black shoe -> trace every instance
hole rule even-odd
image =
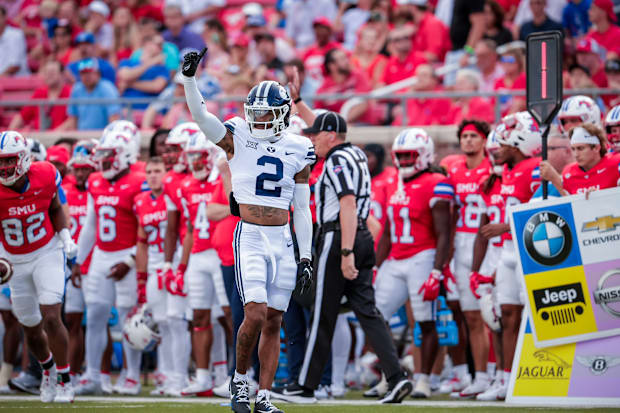
[[[413,386],[411,382],[407,379],[403,378],[386,394],[384,398],[380,400],[380,403],[401,403],[404,398],[412,392]]]
[[[251,413],[249,394],[249,381],[234,381],[234,377],[230,382],[231,406],[233,412],[238,413]]]
[[[303,387],[296,383],[292,383],[279,392],[272,390],[271,394],[273,398],[282,400],[287,401],[292,403],[307,404],[315,403],[318,401],[314,396],[314,392]]]
[[[255,400],[254,413],[284,413],[284,412],[276,407],[270,402],[269,398],[266,397],[260,400]]]

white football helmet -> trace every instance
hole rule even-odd
[[[5,131],[0,134],[0,184],[7,186],[11,186],[19,179],[28,172],[31,164],[31,156],[26,139],[18,131]]]
[[[46,148],[41,142],[36,139],[32,138],[26,138],[28,148],[30,152],[33,161],[45,161],[47,158],[47,153]]]
[[[141,147],[141,134],[139,129],[133,122],[126,120],[115,120],[106,126],[102,134],[102,138],[106,136],[106,134],[111,133],[122,132],[128,135],[131,139],[132,145],[132,150],[136,161],[138,159]]]
[[[590,97],[582,95],[575,95],[564,100],[558,113],[559,127],[562,133],[568,133],[564,126],[570,119],[578,120],[582,123],[589,123],[601,127],[601,111],[597,104]]]
[[[102,137],[98,144],[94,155],[94,159],[104,178],[109,180],[114,178],[118,174],[128,168],[135,162],[135,154],[131,136],[126,132],[109,132]]]
[[[482,317],[485,322],[493,332],[501,332],[501,309],[496,299],[493,295],[491,285],[483,285],[479,290],[480,298],[478,301]],[[480,291],[483,287],[486,291]]]
[[[194,122],[184,122],[174,127],[170,132],[164,143],[168,146],[177,146],[177,151],[168,152],[164,154],[164,159],[167,165],[171,165],[175,172],[180,173],[184,172],[187,168],[187,161],[184,152],[187,143],[194,137],[200,135],[204,136],[198,125]]]
[[[187,142],[185,148],[185,153],[189,170],[191,171],[194,177],[199,180],[203,180],[207,178],[213,169],[215,161],[218,156],[218,147],[205,137],[207,136],[199,130],[198,132],[193,134]]]
[[[291,107],[291,99],[286,89],[276,81],[262,81],[251,89],[244,104],[245,118],[251,133],[254,138],[268,140],[272,142],[276,141],[284,130],[288,128],[290,119]],[[258,120],[258,119],[270,114],[271,119]]]
[[[78,142],[74,147],[72,156],[68,163],[68,167],[75,167],[73,168],[89,166],[96,170],[98,166],[94,159],[95,150],[99,142],[95,139],[91,139],[89,140],[83,140]]]
[[[607,136],[611,149],[616,153],[620,153],[620,133],[613,133],[612,130],[613,127],[620,127],[620,105],[615,105],[607,114],[605,120],[605,125]]]
[[[142,305],[135,314],[126,320],[123,326],[123,336],[131,347],[140,351],[151,351],[161,340],[161,336],[159,333],[158,327],[153,319],[152,314],[146,305]]]
[[[491,130],[487,138],[486,145],[486,150],[490,160],[493,166],[492,169],[494,174],[501,176],[503,171],[503,166],[495,164],[495,157],[500,147],[498,136],[505,130],[505,126],[503,123],[499,123],[496,127]]]
[[[396,138],[392,146],[392,156],[394,165],[398,168],[401,177],[407,178],[429,167],[434,160],[434,145],[433,141],[423,129],[417,128],[404,129]]]
[[[503,131],[501,128],[497,136],[498,142],[501,144],[516,147],[527,157],[537,156],[540,153],[542,144],[542,135],[539,127],[537,123],[527,111],[523,111],[505,116],[501,121],[504,126]]]

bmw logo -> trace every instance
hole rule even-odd
[[[531,258],[539,264],[547,266],[553,266],[558,264],[565,260],[570,253],[572,244],[572,235],[568,223],[559,215],[555,213],[547,211],[542,211],[530,217],[525,226],[523,236],[526,249]]]

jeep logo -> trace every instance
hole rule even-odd
[[[584,313],[585,305],[585,300],[582,287],[580,283],[573,283],[554,287],[536,290],[533,291],[534,301],[537,310],[544,321],[551,319],[553,325],[571,323],[576,322],[576,315],[580,315]],[[552,307],[558,307],[557,309],[547,310]],[[577,304],[568,307],[570,304]]]

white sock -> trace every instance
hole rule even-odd
[[[167,376],[171,374],[173,367],[172,338],[170,331],[169,326],[167,321],[159,321],[158,326],[161,336],[161,342],[158,346],[157,351],[157,368],[159,372],[165,376]]]
[[[266,399],[269,400],[269,397],[270,391],[266,389],[260,389],[258,391],[256,399],[257,401]]]
[[[249,376],[247,373],[243,374],[240,373],[235,370],[233,381],[237,382],[242,381],[249,381]]]
[[[357,363],[361,357],[363,349],[365,342],[365,334],[361,327],[362,326],[356,326],[355,329],[356,343],[354,351],[354,358]]]
[[[475,379],[476,381],[480,380],[480,381],[484,380],[485,381],[489,381],[489,374],[488,376],[487,372],[483,372],[477,371],[475,374]]]
[[[139,382],[140,376],[140,367],[142,355],[142,352],[132,348],[124,338],[122,344],[123,346],[124,354],[126,358],[127,372],[126,378]],[[132,307],[118,307],[119,321],[122,326],[126,319],[127,315],[130,311]]]
[[[430,377],[430,381],[431,387],[439,387],[440,385],[440,375],[435,374],[431,374]]]
[[[332,384],[344,386],[346,367],[348,363],[352,339],[351,333],[347,319],[345,315],[343,314],[338,316],[332,341]]]
[[[495,375],[496,369],[496,363],[492,362],[488,362],[487,365],[487,372],[490,377],[492,377]]]
[[[430,380],[429,375],[421,373],[420,373],[417,379],[417,380],[421,382],[425,382],[429,383]]]
[[[465,377],[465,376],[468,372],[468,368],[467,364],[460,364],[462,365],[458,365],[454,366],[454,370],[456,377],[460,378],[458,379]]]
[[[413,377],[415,381],[419,380],[421,373],[414,373]]]
[[[178,380],[184,380],[187,374],[189,359],[189,352],[191,349],[189,332],[187,329],[187,321],[179,318],[169,318],[168,321],[170,331],[172,338],[173,370]]]
[[[510,380],[511,371],[504,371],[503,374],[503,384],[507,386]]]
[[[85,338],[85,356],[87,364],[86,376],[92,381],[97,382],[101,382],[100,372],[102,357],[107,344],[107,323],[110,315],[111,305],[100,303],[87,304],[87,326]]]
[[[13,365],[9,363],[3,362],[2,361],[2,365],[0,368],[0,386],[7,386],[13,372]]]
[[[212,383],[212,379],[210,371],[207,369],[198,368],[197,370],[196,368],[196,379],[201,383],[207,385],[207,387],[211,387]]]

